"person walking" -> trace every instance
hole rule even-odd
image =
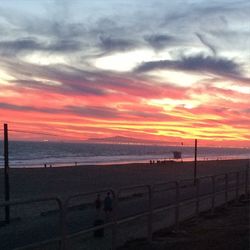
[[[96,211],[98,211],[99,212],[101,208],[102,205],[100,197],[100,193],[99,195],[98,193],[95,201],[95,205]]]
[[[106,217],[107,219],[110,213],[111,215],[112,209],[112,199],[110,195],[110,192],[108,192],[104,200],[104,211],[106,215]]]
[[[94,226],[99,226],[104,224],[104,221],[102,217],[101,210],[102,204],[100,194],[97,194],[97,196],[95,202],[96,216],[95,214]],[[104,228],[102,228],[94,230],[94,237],[103,237],[104,235]]]

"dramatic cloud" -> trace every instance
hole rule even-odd
[[[32,112],[36,112],[53,113],[51,114],[56,113],[61,113],[61,111],[55,109],[47,108],[38,108],[31,106],[27,106],[21,105],[23,106],[12,104],[4,103],[0,103],[0,109],[4,109],[18,111]]]
[[[230,74],[235,75],[241,75],[241,68],[239,64],[231,60],[224,58],[215,57],[200,55],[196,55],[198,56],[184,57],[179,60],[166,60],[146,62],[137,67],[136,72],[145,72],[153,70],[162,69],[167,69],[184,71],[188,71],[207,72],[220,75],[226,75]]]
[[[85,107],[67,106],[66,109],[67,110],[75,114],[76,114],[84,116],[100,118],[107,118],[107,119],[111,118],[115,118],[120,117],[121,114],[116,109],[107,107],[89,106]]]
[[[27,38],[13,41],[4,41],[0,42],[0,49],[4,54],[7,52],[12,53],[16,53],[24,51],[41,51],[58,52],[62,52],[64,53],[69,52],[78,51],[81,47],[80,43],[75,41],[69,40],[63,40],[57,41],[53,43],[44,43],[36,41],[36,39]]]
[[[170,45],[173,45],[173,42],[177,41],[171,36],[163,34],[156,34],[158,35],[154,35],[146,36],[145,39],[154,49],[162,49]]]
[[[0,103],[0,109],[5,109],[17,111],[34,112],[38,112],[52,114],[65,114],[65,113],[84,116],[90,117],[101,118],[115,118],[120,116],[119,112],[115,109],[110,108],[106,107],[100,107],[88,106],[84,107],[70,106],[66,106],[61,109],[47,108],[42,108],[30,106],[21,106],[12,104],[4,103]]]
[[[196,34],[197,36],[201,42],[211,50],[214,56],[216,56],[217,52],[215,47],[213,46],[207,41],[206,40],[201,34],[197,33]]]
[[[106,37],[100,36],[100,47],[105,51],[111,52],[118,51],[125,51],[130,50],[136,48],[137,44],[137,43],[131,40],[120,39],[116,38]]]
[[[76,0],[34,1],[13,0],[2,3],[0,9],[0,56],[0,122],[8,122],[16,128],[48,133],[52,130],[63,139],[72,138],[76,140],[86,139],[93,136],[104,137],[121,135],[169,142],[190,141],[196,138],[205,145],[216,145],[241,146],[250,146],[249,130],[250,122],[249,118],[250,94],[249,14],[250,2],[246,0],[188,1],[179,0],[173,1],[157,0],[153,1],[111,0],[107,2],[95,0],[89,1]]]

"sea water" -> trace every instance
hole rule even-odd
[[[84,165],[110,164],[144,162],[148,162],[151,160],[169,160],[173,159],[173,151],[180,151],[184,161],[193,160],[194,158],[194,147],[172,146],[144,145],[124,144],[105,144],[83,143],[50,142],[11,141],[9,143],[9,157],[10,167],[39,167],[50,166],[57,167],[61,166]],[[198,147],[198,160],[229,159],[250,159],[250,148],[224,148]],[[0,167],[4,167],[3,147],[3,143],[1,143],[0,150]]]

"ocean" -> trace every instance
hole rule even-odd
[[[124,163],[147,162],[151,160],[169,160],[173,159],[173,151],[180,151],[184,161],[189,161],[194,159],[194,147],[174,146],[140,145],[128,144],[105,144],[83,143],[50,142],[11,141],[9,143],[9,162],[10,167],[19,168],[41,167],[48,166],[57,167],[77,165],[86,165],[117,164]],[[198,147],[198,160],[231,159],[250,159],[250,148],[224,148]],[[0,153],[0,168],[3,168],[4,164],[3,149],[3,142],[1,142]]]

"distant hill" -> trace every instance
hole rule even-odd
[[[119,144],[135,144],[144,145],[142,144],[149,145],[171,145],[171,143],[170,142],[155,140],[146,140],[134,138],[129,137],[117,136],[113,136],[115,137],[97,138],[90,138],[85,141],[85,142],[90,143],[102,143]]]

